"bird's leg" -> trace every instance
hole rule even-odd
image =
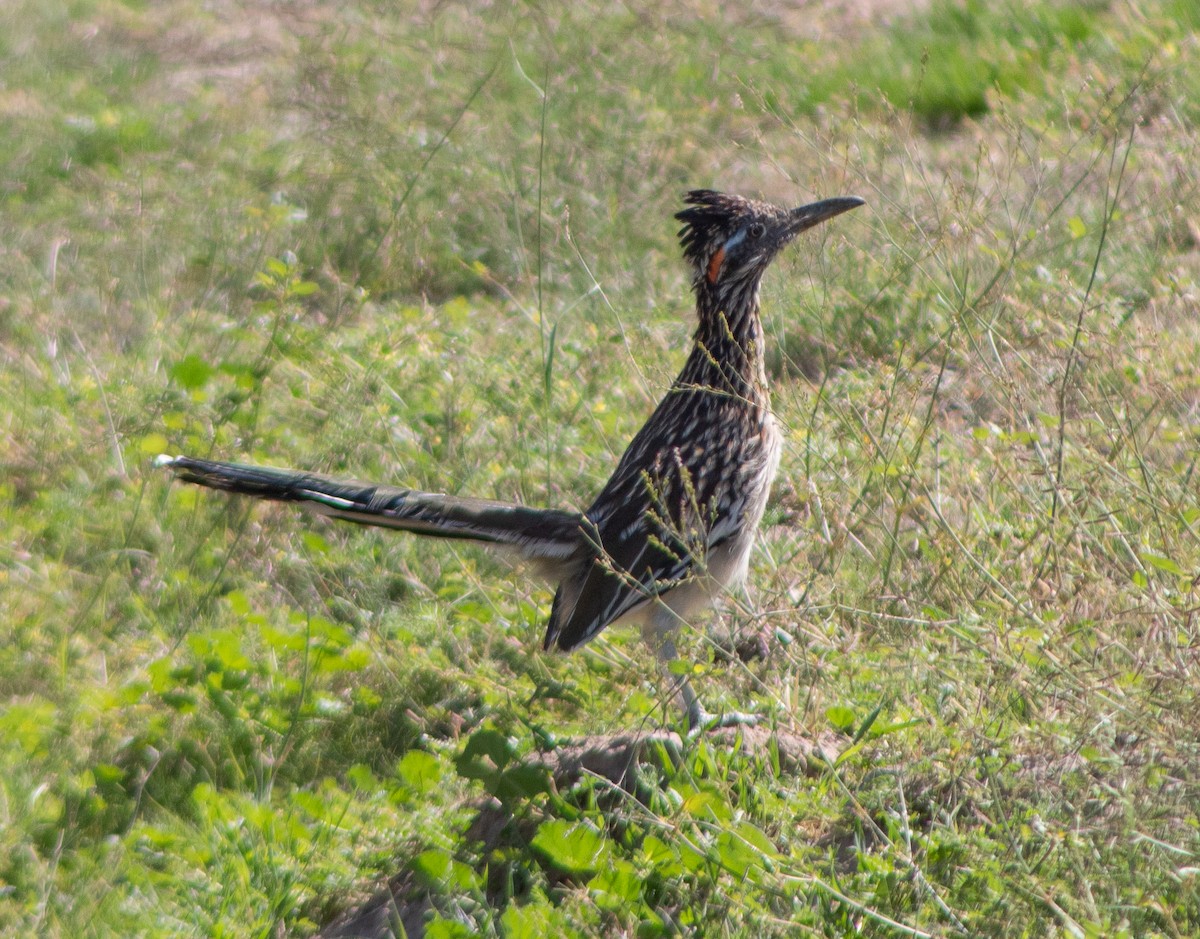
[[[653,648],[660,665],[672,684],[686,715],[689,736],[694,736],[705,730],[738,726],[753,726],[759,722],[760,715],[734,711],[713,715],[705,709],[692,687],[687,674],[672,676],[669,670],[670,663],[678,658],[672,633],[680,624],[679,618],[666,607],[661,607],[652,617],[643,633],[645,639]],[[664,626],[664,620],[668,620],[669,624]]]

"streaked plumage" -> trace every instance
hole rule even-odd
[[[680,375],[625,452],[605,487],[584,514],[441,495],[265,468],[180,457],[159,457],[183,481],[266,499],[301,502],[335,518],[443,537],[468,539],[515,550],[558,584],[545,638],[545,648],[574,649],[617,621],[637,621],[662,659],[675,658],[672,629],[743,578],[780,456],[780,436],[770,410],[759,307],[759,283],[772,258],[801,231],[863,203],[857,198],[830,199],[792,210],[708,190],[688,192],[679,234],[685,257],[692,269],[699,321],[690,355]],[[693,729],[708,719],[686,681],[679,686]]]

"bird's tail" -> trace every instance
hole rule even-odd
[[[365,525],[393,528],[438,537],[471,540],[514,549],[527,559],[551,563],[569,558],[580,547],[582,516],[577,513],[528,507],[519,504],[466,498],[352,481],[338,481],[322,476],[258,466],[165,455],[158,457],[155,465],[169,469],[181,480],[211,488],[268,500],[302,503],[324,515]]]

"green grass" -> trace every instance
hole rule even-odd
[[[1200,930],[1197,576],[1200,572],[1197,276],[1200,55],[1192,3],[935,3],[925,13],[812,21],[787,8],[444,6],[80,3],[7,5],[0,18],[0,630],[0,933],[6,935],[309,936],[392,880],[400,909],[428,935],[1193,936]],[[333,525],[169,483],[150,463],[162,450],[242,459],[543,505],[585,506],[682,361],[693,320],[672,217],[683,189],[711,185],[788,202],[855,193],[869,202],[792,249],[763,285],[776,404],[788,441],[749,587],[714,636],[769,638],[766,660],[730,665],[699,623],[680,643],[709,705],[761,711],[771,736],[746,753],[723,737],[647,745],[627,786],[549,769],[596,735],[649,732],[678,718],[633,630],[613,629],[577,656],[540,653],[549,592],[478,550]],[[802,740],[819,741],[824,755],[797,762]]]

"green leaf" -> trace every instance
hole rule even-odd
[[[301,536],[302,541],[307,549],[312,552],[323,554],[329,552],[329,546],[327,541],[318,533],[314,531],[304,531]]]
[[[905,720],[886,724],[870,728],[870,735],[871,739],[878,739],[884,736],[914,727],[923,726],[927,724],[926,720],[918,718]]]
[[[31,701],[16,701],[7,703],[5,708],[0,711],[0,728],[6,741],[15,741],[24,751],[27,757],[46,753],[46,745],[56,732],[56,709],[52,703],[38,699]]]
[[[743,822],[734,828],[721,831],[713,843],[721,864],[735,876],[741,879],[762,870],[773,870],[774,862],[778,855],[774,845],[762,831],[748,822]]]
[[[642,894],[644,879],[636,868],[627,861],[617,860],[609,869],[602,871],[588,883],[588,888],[599,905],[611,909],[628,909],[629,905],[637,902]]]
[[[545,903],[520,905],[510,902],[500,919],[501,935],[506,939],[542,939],[556,933],[550,922],[550,910]]]
[[[412,867],[415,875],[427,887],[448,892],[459,892],[473,889],[479,887],[478,878],[472,869],[456,859],[445,849],[429,849],[420,854],[413,860]]]
[[[170,443],[166,436],[160,433],[151,433],[142,438],[139,444],[139,451],[144,455],[157,455],[165,452],[169,448]]]
[[[849,733],[854,727],[856,722],[855,713],[852,708],[842,705],[835,705],[826,709],[826,718],[835,729],[843,733]]]
[[[479,934],[461,922],[440,918],[435,918],[425,924],[423,935],[428,939],[471,939]]]
[[[458,773],[465,778],[482,780],[493,777],[507,765],[514,753],[513,746],[507,737],[494,729],[483,729],[472,735],[460,756],[455,760]]]
[[[250,614],[251,607],[245,593],[239,590],[234,590],[225,595],[224,600],[229,605],[232,612],[239,617],[244,617]]]
[[[214,370],[206,361],[194,354],[190,354],[169,368],[170,377],[186,390],[191,391],[201,388],[206,384],[212,375]]]
[[[704,787],[687,795],[683,800],[681,807],[682,811],[692,816],[707,820],[725,821],[732,817],[733,809],[728,800],[718,789]]]
[[[342,673],[362,671],[372,661],[372,655],[365,645],[357,645],[333,654],[328,653],[321,657],[316,666],[318,672],[324,674]]]
[[[1078,239],[1087,234],[1088,229],[1086,225],[1079,216],[1072,216],[1067,222],[1069,231],[1073,239]]]
[[[159,694],[161,699],[168,707],[179,713],[184,714],[193,713],[197,707],[197,700],[195,695],[188,691],[174,690],[165,690]]]
[[[565,873],[585,876],[598,870],[609,857],[611,849],[603,835],[586,823],[572,823],[562,819],[553,819],[540,825],[531,842],[531,846],[548,860],[552,866]]]
[[[433,791],[440,783],[443,773],[443,766],[435,755],[420,750],[410,750],[399,762],[397,770],[405,785],[419,794]]]
[[[487,789],[504,802],[510,802],[516,799],[527,799],[537,795],[551,791],[551,778],[549,770],[545,766],[520,764],[502,772]]]
[[[860,724],[855,732],[854,738],[855,742],[860,741],[871,729],[879,715],[882,711],[884,706],[883,702],[879,702]]]
[[[667,666],[667,671],[670,675],[679,677],[686,676],[697,676],[703,673],[703,667],[698,663],[692,662],[682,659],[674,659]]]
[[[276,653],[302,652],[307,644],[307,638],[301,633],[290,630],[283,630],[271,625],[260,626],[259,634],[265,643]]]
[[[379,788],[379,781],[369,767],[363,764],[354,764],[347,772],[347,778],[357,788],[364,791],[373,791]]]
[[[1140,555],[1141,560],[1155,569],[1181,577],[1184,576],[1184,572],[1176,562],[1168,557],[1148,552],[1142,552]]]
[[[862,741],[857,739],[854,743],[843,751],[839,753],[834,763],[834,767],[840,767],[846,762],[856,756],[863,749],[864,745]]]
[[[655,835],[648,835],[644,840],[641,847],[644,858],[652,867],[669,867],[674,873],[678,868],[678,853],[672,846]]]

